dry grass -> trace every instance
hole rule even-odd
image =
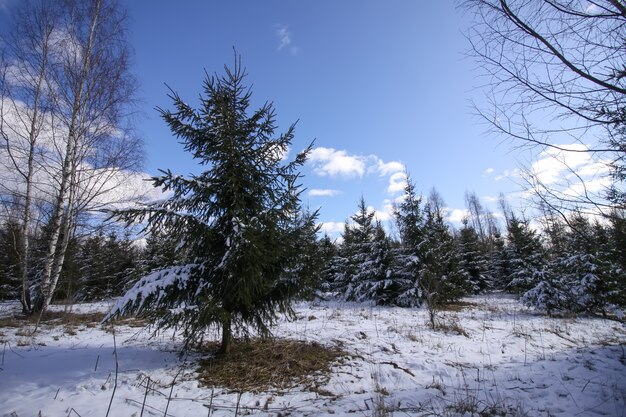
[[[83,325],[92,327],[101,322],[104,317],[104,313],[97,312],[93,313],[75,313],[67,312],[47,311],[42,315],[40,320],[40,315],[36,314],[28,316],[24,315],[17,315],[0,319],[0,328],[21,328],[25,326],[33,325],[37,323],[51,325],[61,325],[65,326],[70,325]]]
[[[438,306],[438,311],[456,312],[460,312],[466,309],[477,308],[480,306],[476,303],[465,301],[457,301],[455,302],[449,303]]]
[[[310,343],[296,340],[276,339],[268,340],[254,339],[246,342],[240,341],[234,344],[230,355],[216,355],[210,358],[200,361],[200,366],[197,371],[201,383],[208,386],[219,386],[236,391],[257,392],[268,391],[273,389],[286,390],[297,386],[301,386],[306,389],[319,392],[319,385],[328,379],[332,367],[348,355],[337,347],[327,347],[314,342]],[[217,351],[217,344],[213,343],[208,347]]]
[[[133,317],[118,317],[110,320],[110,322],[118,325],[122,325],[130,327],[139,328],[146,327],[150,325],[150,321],[148,319],[141,317],[131,316]]]
[[[468,338],[470,337],[467,331],[463,328],[459,322],[453,319],[448,320],[437,320],[435,326],[435,330],[442,331],[448,333],[454,333]]]

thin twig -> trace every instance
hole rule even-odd
[[[108,417],[110,412],[114,396],[116,391],[118,379],[118,374],[119,366],[116,341],[115,333],[115,329],[113,325],[111,325],[114,345],[114,349],[113,353],[115,358],[115,372],[114,385],[110,400],[107,411],[105,417]]]
[[[145,408],[147,396],[148,394],[150,383],[150,378],[148,375],[146,378],[146,389],[144,395],[142,406],[140,414],[140,417],[143,417],[143,413]]]
[[[173,380],[172,381],[170,390],[167,401],[166,407],[164,413],[164,417],[167,417],[167,413],[172,397],[173,391],[175,384],[175,382],[180,373],[182,372],[183,368],[181,367],[176,375],[175,375]]]

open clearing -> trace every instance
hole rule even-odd
[[[15,304],[0,304],[0,385],[0,416],[45,416],[105,416],[110,404],[110,416],[165,416],[220,416],[246,415],[265,416],[307,415],[326,416],[501,416],[626,416],[626,324],[598,318],[548,318],[526,309],[511,297],[495,295],[464,299],[463,303],[440,313],[441,330],[433,331],[427,327],[427,310],[326,302],[296,304],[297,320],[280,322],[273,331],[278,338],[313,342],[343,351],[348,355],[335,360],[330,370],[294,384],[256,391],[238,392],[222,387],[201,385],[196,371],[205,354],[195,353],[180,357],[178,340],[170,331],[149,339],[150,332],[129,322],[115,324],[114,330],[95,321],[108,308],[107,304],[72,305],[73,316],[58,314],[43,322],[34,337],[30,335],[34,324],[8,319],[18,309]],[[272,370],[278,380],[284,379],[278,370]],[[63,306],[54,306],[55,312],[65,311]],[[90,319],[79,319],[88,312]]]

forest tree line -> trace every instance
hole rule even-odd
[[[346,220],[342,238],[334,240],[317,232],[319,227],[311,222],[297,263],[298,272],[309,296],[334,297],[348,301],[369,301],[379,305],[418,306],[425,304],[432,307],[459,300],[463,296],[497,291],[517,294],[526,303],[550,314],[563,312],[613,314],[626,304],[626,218],[617,214],[602,222],[575,211],[564,217],[557,213],[544,212],[537,225],[512,210],[502,201],[502,227],[493,213],[485,209],[473,192],[466,195],[467,214],[459,228],[455,228],[447,221],[444,202],[435,190],[424,199],[409,179],[404,198],[394,208],[393,227],[385,228],[362,198],[358,203],[356,213]],[[121,295],[139,279],[152,271],[186,261],[186,254],[166,232],[148,235],[141,245],[127,232],[101,229],[89,235],[71,237],[55,300],[71,302],[103,300]],[[0,229],[0,299],[18,299],[20,291],[19,251],[20,229],[17,223],[5,220]],[[29,238],[33,244],[33,259],[30,281],[36,284],[44,257],[48,231],[45,227]]]

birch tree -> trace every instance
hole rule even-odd
[[[113,189],[121,184],[123,172],[136,168],[141,159],[140,142],[128,133],[127,117],[133,103],[136,84],[128,69],[129,48],[126,40],[125,15],[115,0],[61,1],[33,0],[19,4],[17,14],[30,24],[23,25],[18,18],[8,40],[4,66],[15,71],[6,72],[3,95],[18,110],[16,119],[26,126],[19,131],[32,153],[32,160],[27,157],[14,158],[13,165],[20,167],[23,172],[14,188],[23,197],[24,211],[21,221],[24,229],[29,227],[33,195],[44,200],[48,209],[46,222],[50,229],[48,245],[41,269],[33,303],[23,299],[24,310],[35,311],[45,309],[52,300],[65,258],[65,252],[73,232],[77,215],[102,204],[108,199]],[[17,147],[13,119],[3,118],[3,135],[7,155]],[[14,81],[13,72],[20,79],[31,73],[36,75],[27,77],[30,101],[22,102],[23,86]],[[28,261],[28,239],[22,248],[22,262]],[[25,39],[36,45],[33,49],[23,45]],[[22,113],[27,115],[30,126],[22,121]],[[28,285],[28,276],[24,275],[24,294]],[[44,132],[47,139],[39,144],[39,138]],[[28,59],[18,52],[27,52]]]

